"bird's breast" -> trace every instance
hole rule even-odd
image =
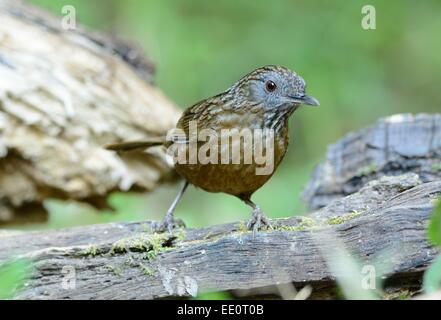
[[[198,124],[199,134],[190,134],[188,143],[181,147],[181,155],[185,155],[184,161],[176,162],[175,167],[178,173],[191,183],[207,191],[214,192],[222,192],[235,195],[244,194],[251,194],[262,186],[273,174],[285,154],[288,144],[288,137],[287,124],[277,129],[264,127],[264,116],[256,112],[235,113],[231,112],[216,113],[216,119],[212,119],[204,124]]]

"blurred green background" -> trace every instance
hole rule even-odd
[[[152,0],[31,0],[60,15],[62,6],[69,4],[75,6],[78,21],[91,28],[106,31],[135,41],[142,45],[157,67],[156,83],[170,98],[183,108],[225,89],[242,76],[257,67],[268,64],[279,64],[297,71],[308,82],[308,93],[319,99],[322,105],[318,108],[304,108],[296,112],[290,121],[291,145],[286,158],[271,180],[255,194],[254,198],[270,217],[288,216],[305,213],[305,208],[300,198],[301,191],[315,165],[324,157],[327,145],[334,142],[347,132],[369,125],[381,117],[397,113],[439,112],[441,104],[440,86],[441,82],[441,2],[437,0],[420,2],[412,1],[313,1],[301,0],[262,1]],[[50,212],[49,223],[25,226],[28,228],[49,228],[119,220],[161,219],[178,190],[178,185],[168,185],[146,195],[114,194],[109,200],[117,209],[115,213],[94,214],[94,209],[84,205],[49,200],[46,205]],[[189,226],[199,226],[249,218],[249,208],[233,197],[221,194],[211,194],[191,188],[177,208],[176,215],[185,219]],[[361,9],[366,3],[376,7],[376,30],[363,30]]]

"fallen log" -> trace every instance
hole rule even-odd
[[[24,287],[17,291],[16,298],[35,299],[149,299],[194,296],[201,293],[213,291],[229,291],[235,294],[243,294],[248,288],[251,295],[259,297],[259,289],[279,284],[292,283],[297,286],[312,285],[312,298],[328,298],[336,296],[335,285],[336,276],[328,266],[324,251],[331,255],[335,249],[329,239],[330,232],[345,245],[350,253],[364,264],[371,264],[374,257],[385,250],[392,249],[397,255],[386,258],[391,260],[391,282],[401,290],[418,290],[422,271],[428,266],[437,252],[426,240],[426,223],[433,207],[434,201],[441,193],[441,181],[422,183],[415,173],[372,181],[354,194],[338,200],[306,217],[293,217],[274,221],[274,230],[262,231],[254,235],[245,229],[243,221],[199,229],[177,230],[173,236],[166,233],[154,235],[149,233],[149,222],[123,223],[113,223],[42,232],[2,233],[0,245],[0,262],[13,258],[27,258],[32,261],[34,271]],[[63,287],[68,273],[70,280],[74,279],[73,285]]]

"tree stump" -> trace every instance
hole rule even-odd
[[[325,161],[316,168],[310,181],[304,190],[304,198],[311,209],[321,208],[334,200],[353,193],[357,191],[369,181],[373,180],[385,175],[390,176],[398,175],[409,172],[417,173],[422,181],[425,182],[441,180],[441,114],[420,114],[415,116],[410,114],[399,114],[380,120],[371,127],[348,134],[336,143],[329,146]]]

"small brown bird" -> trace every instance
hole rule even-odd
[[[271,227],[270,223],[258,205],[251,200],[252,194],[268,181],[285,155],[289,143],[288,128],[288,117],[302,104],[318,106],[319,101],[305,93],[306,82],[294,72],[284,67],[270,65],[255,70],[242,78],[224,92],[196,103],[185,111],[178,122],[174,133],[166,137],[153,138],[146,141],[123,142],[107,146],[108,150],[124,151],[162,145],[173,150],[176,171],[185,179],[185,183],[161,222],[153,224],[153,229],[158,232],[167,230],[171,232],[174,227],[185,226],[182,220],[174,218],[173,213],[178,202],[190,183],[209,192],[221,192],[234,195],[253,208],[252,217],[247,226],[255,231],[263,225]],[[184,147],[183,157],[176,162],[176,154],[180,147]],[[234,139],[232,132],[240,132],[239,139]],[[265,163],[257,155],[266,156]],[[210,145],[205,141],[210,138],[214,139]],[[201,131],[205,133],[204,139],[198,135]],[[252,139],[246,139],[248,131],[251,135]],[[191,159],[191,154],[197,155],[197,159]],[[238,151],[234,159],[234,150]],[[246,157],[251,153],[255,157]]]

